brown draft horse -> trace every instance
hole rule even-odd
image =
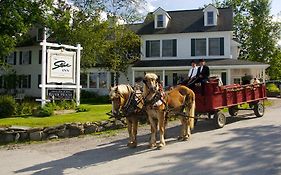
[[[137,147],[137,137],[138,119],[139,115],[141,115],[140,111],[141,111],[143,105],[141,96],[142,94],[141,92],[137,92],[129,85],[118,85],[114,87],[111,87],[109,94],[110,98],[112,101],[112,113],[114,117],[119,117],[123,115],[126,117],[127,127],[129,135],[129,140],[127,146],[133,148]]]
[[[181,132],[179,138],[181,140],[187,140],[191,135],[191,131],[194,127],[195,103],[195,95],[193,91],[185,86],[180,85],[175,87],[171,90],[161,94],[161,89],[160,85],[157,80],[158,78],[156,74],[152,73],[147,73],[144,78],[144,87],[143,91],[144,103],[144,107],[151,125],[151,137],[149,145],[151,147],[156,147],[156,139],[157,125],[158,123],[160,134],[160,142],[158,146],[161,149],[165,144],[164,134],[165,130],[165,120],[167,115],[172,113],[175,115],[180,115],[181,125],[182,123]],[[182,112],[185,110],[185,113]]]

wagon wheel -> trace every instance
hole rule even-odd
[[[254,113],[257,117],[262,117],[264,114],[265,109],[263,104],[260,102],[258,102],[254,104],[254,109],[253,107]]]
[[[233,106],[229,108],[228,111],[231,116],[237,116],[238,114],[238,106]]]
[[[219,111],[215,113],[214,116],[214,124],[216,128],[223,128],[225,126],[226,122],[226,116],[221,112]]]

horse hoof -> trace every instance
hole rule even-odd
[[[177,140],[180,141],[184,140],[183,139],[183,137],[182,136],[178,136]]]
[[[186,141],[190,139],[188,138],[190,137],[186,136],[182,138],[182,141]]]
[[[126,145],[130,148],[136,148],[137,147],[137,143],[135,142],[130,142]]]
[[[158,150],[162,150],[164,148],[165,144],[159,144],[157,147]]]
[[[149,143],[148,148],[152,149],[150,148],[155,148],[156,146],[156,144],[150,144]]]

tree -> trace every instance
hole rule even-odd
[[[266,63],[271,65],[268,71],[271,78],[275,77],[281,77],[281,73],[279,70],[281,62],[280,57],[280,49],[277,48],[277,43],[280,38],[280,28],[281,30],[280,22],[274,22],[273,18],[270,14],[270,0],[225,0],[222,2],[216,0],[215,4],[220,7],[232,7],[234,12],[234,36],[238,41],[241,45],[239,59],[244,59],[248,60],[261,62]]]
[[[22,35],[28,31],[32,25],[32,24],[36,22],[39,14],[39,7],[37,3],[35,1],[21,0],[13,1],[15,0],[1,0],[0,3],[0,57],[6,56],[7,55],[12,52],[17,43],[20,39]]]

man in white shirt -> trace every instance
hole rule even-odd
[[[191,88],[195,86],[194,85],[196,80],[196,78],[198,67],[196,65],[196,63],[193,59],[191,62],[191,64],[192,68],[190,69],[188,75],[188,79],[187,86]]]

